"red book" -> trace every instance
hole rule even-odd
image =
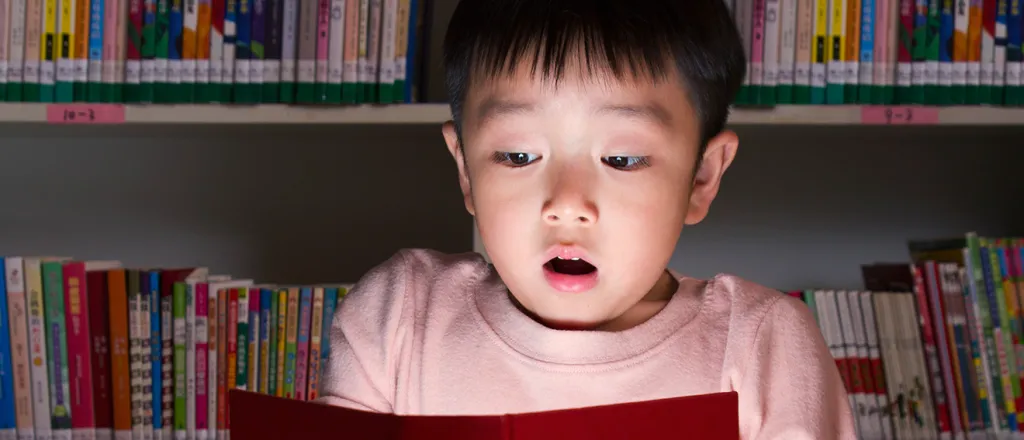
[[[246,391],[231,390],[230,417],[239,421],[232,426],[231,440],[256,440],[290,438],[316,438],[398,440],[608,440],[688,438],[707,440],[739,440],[738,394],[734,392],[709,394],[631,403],[532,413],[485,416],[401,416],[366,412],[321,404],[258,394]]]

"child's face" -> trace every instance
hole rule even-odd
[[[663,304],[675,288],[665,271],[684,225],[701,222],[717,192],[721,175],[731,162],[738,144],[731,131],[719,135],[709,143],[700,170],[695,170],[699,140],[699,121],[680,82],[640,80],[621,82],[609,75],[582,76],[570,67],[559,84],[535,79],[525,68],[509,78],[472,84],[464,106],[462,149],[450,122],[444,129],[445,138],[458,166],[466,207],[474,215],[488,255],[516,300],[544,324],[558,328],[620,328],[635,325],[621,320],[647,320],[652,304]]]

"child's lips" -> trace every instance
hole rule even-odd
[[[559,273],[552,269],[551,265],[545,264],[543,267],[545,277],[549,285],[558,291],[566,293],[582,293],[590,290],[594,288],[598,281],[598,272],[596,269],[588,273],[582,274],[571,274]]]

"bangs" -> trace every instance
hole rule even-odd
[[[524,2],[544,5],[501,11],[508,14],[505,19],[487,23],[476,35],[467,51],[470,79],[492,79],[512,75],[520,69],[527,68],[533,76],[541,80],[557,83],[564,78],[568,69],[578,69],[570,73],[587,75],[610,74],[619,80],[629,79],[664,80],[676,71],[670,40],[651,31],[651,26],[628,20],[632,16],[609,8],[577,8],[569,10],[557,4],[566,2]]]

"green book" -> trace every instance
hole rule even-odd
[[[237,335],[236,378],[235,388],[243,390],[247,390],[248,380],[248,349],[249,321],[248,309],[249,299],[248,288],[243,287],[238,289]]]
[[[185,432],[187,428],[186,409],[187,394],[186,383],[186,310],[188,292],[189,286],[184,282],[174,282],[173,287],[172,311],[173,327],[173,343],[174,411],[173,417],[174,423],[174,431]]]
[[[939,73],[941,34],[941,2],[944,0],[928,0],[928,10],[926,30],[926,41],[925,54],[926,66],[924,92],[924,103],[930,105],[941,105],[943,102],[943,88],[939,84]]]
[[[169,51],[171,0],[157,0],[157,11],[155,29],[155,57],[153,91],[153,102],[165,103],[170,102],[173,95],[169,81]]]
[[[49,391],[51,396],[62,396],[64,399],[51,399],[50,404],[52,425],[53,429],[57,429],[70,431],[72,426],[70,408],[70,379],[68,360],[67,339],[63,281],[63,267],[60,261],[46,261],[41,264],[41,268],[44,299],[43,307],[45,315],[47,333],[46,344],[48,368]]]

